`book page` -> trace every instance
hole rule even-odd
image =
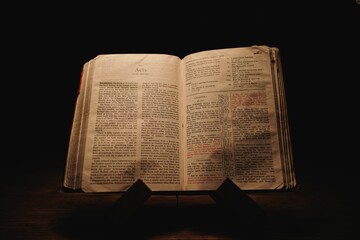
[[[255,47],[226,49],[205,51],[189,55],[182,60],[182,70],[184,74],[185,116],[184,125],[186,130],[185,151],[185,184],[187,190],[216,190],[224,181],[228,177],[242,189],[281,189],[283,185],[283,178],[277,122],[276,106],[272,68],[272,61],[270,48],[263,46],[253,46]]]
[[[81,189],[83,159],[79,153],[81,145],[81,140],[84,135],[82,134],[83,126],[83,121],[87,114],[85,110],[86,95],[88,92],[84,90],[88,89],[87,84],[87,74],[89,73],[88,69],[89,63],[85,63],[82,70],[81,74],[79,87],[78,94],[75,105],[75,109],[69,142],[64,178],[63,187],[70,189]]]
[[[91,60],[86,80],[89,87],[88,108],[88,115],[83,143],[83,162],[82,189],[86,192],[118,192],[125,191],[140,177],[153,191],[164,190],[174,190],[179,189],[182,181],[180,156],[179,155],[180,142],[179,123],[179,58],[174,56],[158,54],[110,54],[106,55],[100,55]]]

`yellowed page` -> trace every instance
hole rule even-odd
[[[91,61],[88,83],[91,87],[88,105],[89,117],[86,123],[86,134],[84,138],[82,188],[86,192],[118,192],[125,191],[140,177],[153,191],[166,190],[179,190],[182,180],[179,151],[179,67],[180,59],[174,56],[158,54],[109,54],[107,55],[100,55]]]
[[[186,190],[216,190],[228,176],[242,189],[280,189],[284,187],[281,159],[279,148],[279,136],[276,113],[271,56],[270,48],[263,46],[213,50],[201,52],[189,55],[182,60],[182,66],[184,86],[186,121],[184,123],[186,135],[184,178],[185,180]]]

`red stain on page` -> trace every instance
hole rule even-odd
[[[80,74],[80,79],[78,89],[78,95],[80,92],[81,87],[82,83],[82,80],[84,72],[84,70],[83,68]]]

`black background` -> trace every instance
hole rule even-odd
[[[65,164],[67,149],[80,74],[84,63],[99,54],[110,53],[166,53],[183,57],[190,53],[211,49],[257,45],[267,45],[279,48],[282,60],[295,165],[300,185],[307,184],[316,191],[324,188],[328,191],[356,191],[358,170],[359,100],[360,39],[359,35],[360,7],[355,0],[337,1],[243,1],[231,3],[223,1],[199,3],[195,2],[168,2],[160,4],[135,2],[134,4],[86,2],[69,4],[48,2],[37,5],[33,2],[11,6],[3,6],[2,11],[2,104],[2,164],[4,172],[2,184],[14,186],[23,184],[22,174],[26,174],[35,180],[37,172],[44,171],[52,164],[60,168]]]
[[[256,45],[279,47],[282,60],[295,168],[300,189],[287,195],[277,194],[266,196],[254,195],[270,214],[269,233],[292,239],[328,238],[335,239],[358,234],[360,208],[357,201],[359,177],[359,122],[360,38],[359,33],[360,5],[354,0],[318,1],[258,1],[225,1],[189,2],[169,1],[157,4],[152,2],[114,3],[84,1],[62,2],[23,3],[1,4],[1,115],[0,234],[8,239],[18,235],[20,239],[29,238],[53,238],[65,236],[90,236],[88,222],[94,221],[98,211],[112,203],[116,197],[103,196],[98,198],[84,195],[80,196],[61,194],[61,175],[65,164],[68,144],[81,71],[84,63],[100,54],[111,53],[167,53],[181,57],[194,52],[205,50]],[[211,221],[211,213],[204,213],[200,205],[186,210],[182,216],[194,211],[188,226]],[[161,234],[170,223],[166,219],[173,213],[160,206],[153,209],[165,219],[158,223],[154,221],[150,228],[157,227]],[[146,227],[150,216],[142,214],[140,218]],[[184,222],[174,222],[175,227],[184,228]],[[104,228],[100,228],[95,232],[101,237]]]

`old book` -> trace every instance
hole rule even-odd
[[[216,190],[227,177],[243,190],[287,190],[295,188],[296,184],[287,113],[286,100],[279,49],[263,45],[209,50],[194,53],[181,58],[166,54],[101,54],[85,63],[82,72],[78,97],[76,102],[63,183],[64,188],[89,192],[124,192],[139,178],[153,191],[203,191]]]

